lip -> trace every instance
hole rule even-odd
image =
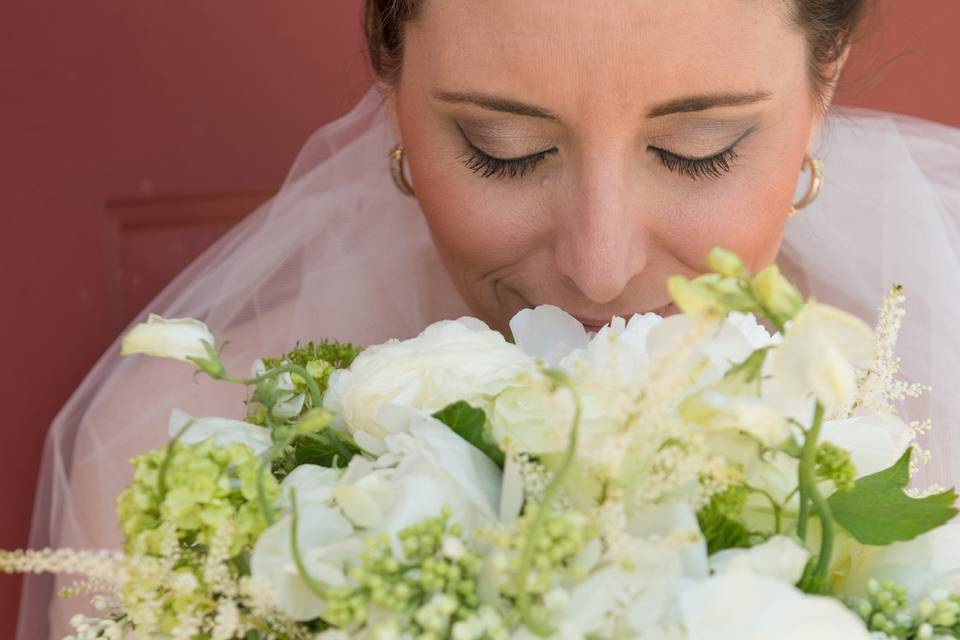
[[[626,318],[632,317],[633,313],[626,314],[612,314],[610,318],[606,319],[588,318],[571,314],[575,319],[581,323],[588,332],[596,332],[605,326],[608,325],[614,316]],[[666,317],[679,312],[674,303],[672,302],[657,309],[641,312],[639,313],[654,313],[662,317]]]

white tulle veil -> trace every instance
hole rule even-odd
[[[279,194],[251,215],[208,250],[149,305],[149,310],[168,317],[188,316],[205,320],[219,340],[231,340],[224,356],[229,370],[246,371],[257,356],[282,353],[299,341],[327,337],[367,344],[415,334],[430,322],[469,313],[442,269],[416,201],[399,193],[390,179],[386,153],[395,141],[375,88],[346,116],[319,130],[305,145]],[[934,392],[908,406],[909,419],[932,418],[935,428],[925,439],[935,458],[924,471],[927,478],[947,485],[960,478],[960,345],[960,130],[898,115],[838,108],[826,121],[818,155],[825,161],[825,179],[820,198],[789,222],[779,263],[817,298],[847,308],[871,320],[892,282],[905,284],[907,316],[900,343],[904,378],[933,384]],[[166,442],[168,416],[175,406],[196,415],[242,415],[244,391],[201,378],[195,383],[188,367],[150,358],[121,359],[114,343],[55,419],[46,441],[30,541],[30,547],[115,548],[121,545],[114,517],[114,499],[132,477],[128,459]],[[59,638],[71,631],[67,621],[85,600],[60,601],[53,594],[70,580],[42,575],[25,578],[18,639]]]

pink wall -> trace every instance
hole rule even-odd
[[[359,0],[320,2],[313,0],[167,0],[59,2],[52,0],[8,0],[0,5],[0,210],[5,227],[0,239],[0,273],[4,279],[0,322],[7,364],[0,374],[5,424],[0,436],[0,508],[5,524],[0,530],[0,548],[18,548],[26,544],[34,486],[45,429],[63,402],[123,325],[167,278],[229,223],[230,214],[203,228],[180,214],[211,201],[215,210],[243,207],[278,185],[298,148],[311,130],[349,109],[368,84],[359,31]],[[880,27],[859,47],[851,68],[859,90],[841,92],[840,101],[915,114],[960,126],[960,52],[954,28],[960,23],[960,4],[955,0],[884,0]],[[137,216],[142,207],[154,207],[174,223],[147,243],[112,233],[117,210]],[[4,575],[0,579],[0,637],[13,637],[19,579]],[[142,247],[164,252],[151,264]]]

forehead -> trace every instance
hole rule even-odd
[[[784,3],[778,0],[427,0],[418,21],[408,26],[403,75],[424,89],[471,90],[502,94],[563,113],[585,113],[602,107],[642,113],[650,105],[682,96],[715,93],[769,91],[776,95],[794,87],[806,68],[803,37],[787,25]]]

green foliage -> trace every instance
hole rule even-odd
[[[758,536],[750,531],[740,522],[739,517],[746,501],[748,492],[744,487],[731,487],[725,491],[715,495],[709,504],[700,511],[697,515],[699,526],[707,543],[708,551],[710,555],[726,549],[737,548],[748,548],[757,542]]]
[[[834,520],[858,541],[864,544],[880,546],[910,540],[951,520],[958,512],[954,506],[957,496],[953,489],[923,498],[912,498],[904,492],[909,480],[909,466],[912,449],[908,449],[894,465],[887,469],[857,480],[851,490],[835,492],[828,501]]]
[[[444,423],[452,430],[485,454],[499,466],[503,467],[505,456],[503,452],[493,441],[486,428],[486,415],[484,411],[473,407],[464,401],[458,401],[433,414],[433,417]]]
[[[135,468],[133,483],[119,496],[117,503],[117,517],[125,538],[124,547],[127,552],[162,556],[165,534],[160,525],[165,522],[173,527],[178,541],[182,546],[209,545],[221,520],[230,519],[234,524],[234,539],[230,549],[232,557],[249,547],[266,526],[257,503],[257,471],[259,462],[247,446],[236,443],[223,446],[209,439],[199,444],[187,445],[177,442],[171,444],[171,452],[161,484],[160,470],[167,455],[167,449],[154,450],[131,460]],[[265,490],[272,501],[279,493],[279,486],[273,478],[268,478]]]
[[[325,340],[316,343],[311,341],[304,345],[297,345],[293,350],[278,358],[264,357],[263,362],[268,370],[279,366],[285,363],[295,364],[308,370],[314,378],[322,391],[326,389],[330,374],[337,369],[348,368],[359,353],[363,352],[363,348],[352,344]],[[297,383],[297,376],[294,376],[294,382]]]

